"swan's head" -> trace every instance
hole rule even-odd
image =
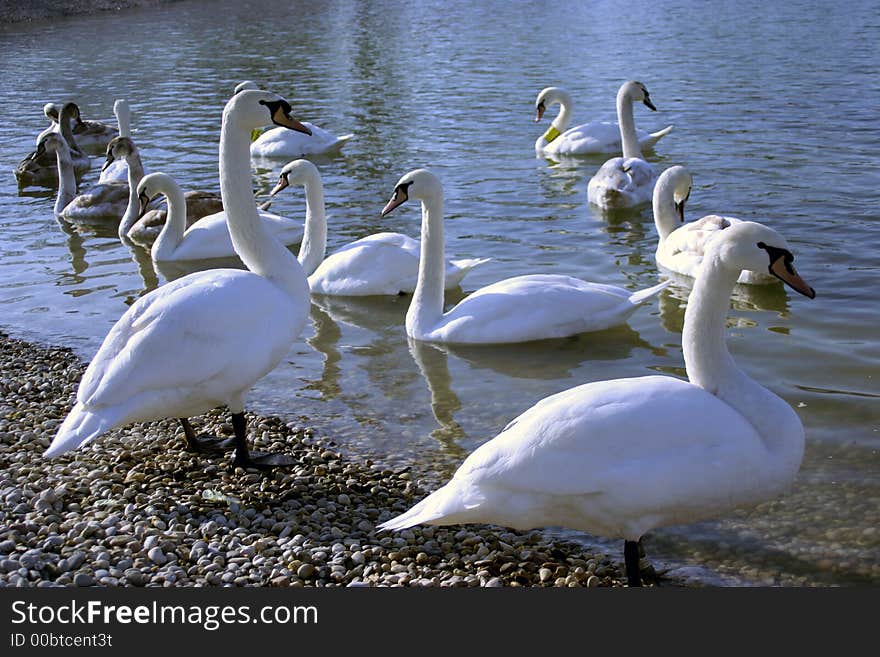
[[[140,210],[138,215],[138,219],[142,218],[150,208],[150,204],[160,196],[167,195],[176,191],[179,191],[179,187],[172,177],[164,173],[156,172],[144,176],[138,184],[137,191],[140,204]]]
[[[785,239],[775,230],[756,222],[739,222],[721,230],[711,242],[706,250],[705,258],[710,259],[715,256],[728,268],[738,273],[743,269],[760,273],[768,272],[781,280],[796,291],[810,298],[815,298],[815,291],[798,274],[792,264],[794,258]]]
[[[291,185],[299,185],[303,186],[311,182],[320,180],[320,175],[316,166],[310,161],[303,159],[299,159],[290,162],[284,166],[281,170],[277,184],[269,194],[273,196],[287,187]]]
[[[270,123],[310,135],[312,131],[291,116],[292,109],[289,103],[282,97],[267,91],[248,89],[235,94],[226,104],[223,114],[223,125],[232,122],[249,133]]]
[[[83,123],[79,106],[73,102],[67,102],[61,107],[60,115],[62,118],[67,117],[68,120],[72,120],[78,125]]]
[[[34,158],[39,157],[47,153],[52,154],[60,153],[69,157],[70,153],[69,145],[60,133],[54,132],[50,132],[42,137],[38,142],[34,154]]]
[[[43,108],[44,115],[51,121],[57,123],[59,119],[60,108],[61,106],[59,104],[50,102],[45,104]]]
[[[114,113],[118,118],[122,114],[126,116],[130,115],[130,110],[128,102],[124,99],[118,99],[114,101],[113,109]]]
[[[423,200],[442,195],[442,186],[438,177],[426,169],[416,169],[406,174],[400,179],[395,187],[392,197],[380,213],[384,216],[411,198]]]
[[[620,88],[617,96],[624,96],[633,102],[637,102],[641,101],[646,106],[653,111],[657,111],[657,109],[651,101],[648,90],[642,82],[634,81],[626,81]]]
[[[106,151],[106,160],[102,167],[102,171],[108,168],[111,163],[118,159],[126,159],[137,152],[136,147],[131,139],[127,137],[115,137],[108,143]]]
[[[239,83],[235,88],[233,94],[234,95],[246,90],[257,90],[259,89],[258,85],[254,82],[249,80],[246,80]]]
[[[681,222],[684,222],[684,214],[685,204],[689,197],[693,183],[692,177],[685,167],[676,165],[665,170],[658,178],[653,192],[655,197],[660,197],[671,194],[676,212]]]
[[[567,101],[570,97],[568,93],[559,87],[547,87],[540,92],[537,97],[535,103],[536,110],[535,119],[535,123],[540,122],[548,107],[555,103],[562,103]]]

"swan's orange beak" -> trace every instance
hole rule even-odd
[[[284,189],[289,186],[289,182],[287,178],[284,174],[281,174],[277,183],[270,193],[270,196],[273,196]]]
[[[816,296],[814,289],[807,284],[797,273],[791,263],[790,256],[782,255],[772,262],[769,268],[770,273],[777,277],[796,291],[805,296],[812,299]]]
[[[543,101],[542,101],[537,104],[536,109],[535,123],[540,122],[546,110],[546,107]]]
[[[406,189],[404,186],[399,185],[395,189],[394,193],[390,201],[385,206],[382,211],[381,216],[385,216],[397,207],[407,201],[408,197]]]
[[[275,111],[272,116],[273,123],[277,125],[310,135],[312,134],[310,129],[286,113],[282,107],[278,107]]]

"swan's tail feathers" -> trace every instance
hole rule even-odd
[[[629,302],[634,305],[640,304],[649,300],[671,284],[672,280],[666,280],[654,286],[637,292],[629,296]]]
[[[451,260],[451,264],[466,272],[480,265],[490,261],[492,259],[488,257],[484,258],[475,258]]]
[[[334,144],[335,148],[339,149],[343,148],[348,141],[354,137],[354,133],[350,133],[338,137],[336,143]]]
[[[86,409],[81,403],[77,403],[62,424],[49,447],[44,453],[44,457],[50,458],[59,455],[76,448],[89,442],[113,426],[112,419],[106,416],[94,413]]]
[[[407,511],[379,525],[377,530],[397,530],[404,529],[421,524],[435,524],[439,525],[454,524],[459,521],[463,521],[468,508],[462,500],[458,490],[451,483],[442,487],[415,505]]]
[[[646,148],[650,148],[654,146],[661,138],[668,134],[673,130],[673,126],[671,125],[654,133],[650,133],[649,138],[645,139],[644,143],[642,145]]]

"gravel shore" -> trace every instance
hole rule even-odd
[[[248,414],[254,446],[295,455],[300,463],[290,471],[265,474],[230,469],[228,459],[188,453],[176,420],[137,424],[105,434],[95,444],[48,461],[41,456],[69,408],[85,366],[69,349],[34,345],[0,334],[0,586],[359,586],[622,586],[621,565],[602,555],[588,555],[575,543],[552,541],[538,532],[517,532],[489,526],[420,527],[395,533],[376,533],[375,525],[402,511],[429,492],[406,470],[393,471],[341,455],[333,442],[310,429]],[[197,430],[231,436],[228,414],[219,409],[194,420]]]

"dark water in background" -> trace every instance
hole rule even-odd
[[[111,119],[114,98],[129,99],[135,135],[148,170],[170,172],[187,189],[216,189],[220,110],[237,82],[251,78],[290,99],[296,116],[338,133],[356,133],[342,157],[318,161],[326,189],[330,249],[381,229],[418,235],[419,211],[408,206],[382,220],[378,213],[401,175],[414,167],[431,166],[446,184],[447,254],[493,259],[466,278],[465,291],[523,272],[563,273],[637,289],[659,280],[653,260],[656,236],[649,208],[604,216],[586,202],[586,182],[605,158],[556,163],[534,158],[533,142],[549,124],[533,125],[534,98],[545,85],[564,85],[575,97],[574,122],[613,118],[616,89],[626,78],[644,81],[659,111],[635,110],[637,126],[651,130],[675,124],[649,159],[660,169],[684,163],[695,176],[688,217],[717,212],[765,222],[780,231],[794,247],[798,270],[818,291],[813,302],[775,286],[739,292],[730,315],[729,345],[742,369],[795,406],[808,433],[805,461],[793,492],[783,498],[720,520],[658,531],[648,540],[651,553],[671,565],[706,566],[697,576],[716,582],[851,584],[880,583],[880,491],[877,274],[880,231],[880,86],[877,81],[880,17],[873,2],[701,3],[636,1],[621,3],[297,2],[184,2],[163,8],[0,27],[0,221],[0,327],[19,336],[72,346],[87,359],[128,303],[156,280],[148,260],[139,267],[110,229],[79,231],[59,224],[52,214],[53,192],[33,187],[20,194],[11,171],[46,124],[40,110],[46,101],[76,100],[87,118]],[[674,287],[619,328],[574,339],[508,347],[440,349],[407,341],[402,324],[409,298],[354,303],[328,299],[313,307],[312,322],[285,362],[255,387],[250,408],[294,418],[336,438],[345,450],[395,464],[410,464],[430,482],[447,477],[466,455],[541,397],[584,382],[658,372],[684,375],[680,339],[687,288]],[[276,201],[273,211],[302,215],[302,193],[296,190]],[[266,194],[283,162],[256,169],[255,187]],[[96,181],[101,161],[96,161],[81,188]]]

